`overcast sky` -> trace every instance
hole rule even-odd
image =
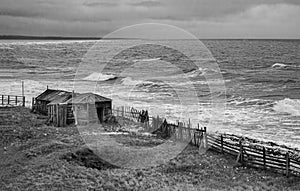
[[[200,38],[300,38],[300,0],[158,0],[69,0],[0,0],[0,35],[32,35],[55,36],[103,36],[115,30],[129,25],[147,22],[170,24],[180,27],[192,33]]]

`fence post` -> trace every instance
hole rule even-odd
[[[193,135],[194,139],[194,145],[196,146],[197,145],[196,140],[196,134],[195,130]]]
[[[18,98],[19,97],[15,96],[15,105],[17,105]]]
[[[290,161],[289,153],[287,151],[286,156],[286,177],[289,177],[289,173]]]
[[[236,162],[240,162],[242,165],[244,163],[243,154],[242,137],[241,139],[240,137],[239,144],[239,148],[240,148],[238,156]]]
[[[23,102],[22,106],[25,107],[25,96],[23,96]]]
[[[10,103],[10,96],[8,94],[8,106]]]
[[[221,152],[224,153],[223,144],[223,135],[221,133]]]
[[[179,140],[182,140],[183,137],[182,130],[181,122],[178,122],[179,138]]]
[[[34,101],[35,101],[34,97],[32,97],[32,110],[34,110],[35,105]]]
[[[266,150],[264,146],[263,148],[263,161],[264,169],[266,169]]]
[[[188,125],[188,141],[192,140],[191,139],[191,123],[189,118]]]
[[[207,128],[205,127],[204,126],[204,131],[205,135],[204,133],[205,145],[206,150],[208,147],[207,133]]]
[[[2,105],[4,105],[4,95],[2,95]]]

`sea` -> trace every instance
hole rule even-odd
[[[140,109],[147,109],[152,116],[159,115],[174,123],[179,121],[190,122],[193,127],[206,126],[208,131],[232,133],[266,141],[271,141],[289,146],[300,148],[300,40],[183,40],[159,40],[125,39],[107,39],[105,40],[0,40],[0,94],[22,95],[22,81],[26,98],[26,105],[30,107],[32,98],[38,95],[48,88],[80,92],[93,92],[113,99],[113,106],[130,106]]]

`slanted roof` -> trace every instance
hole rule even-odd
[[[65,91],[61,90],[58,90],[48,89],[35,98],[38,100],[46,101],[50,102],[55,100],[66,95],[68,95],[72,93],[70,92]]]
[[[66,93],[60,96],[58,96],[52,101],[47,105],[63,104],[67,101],[72,98],[72,93],[68,92],[69,93]]]
[[[76,103],[74,104],[83,103],[91,103],[102,102],[113,101],[109,98],[108,98],[101,96],[97,94],[91,93],[86,93],[78,94],[79,93],[75,94],[74,98],[72,100],[72,98],[66,101],[65,103]]]

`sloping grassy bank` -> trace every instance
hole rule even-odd
[[[238,167],[234,158],[225,157],[216,153],[209,151],[200,155],[195,147],[189,146],[179,155],[167,163],[159,166],[142,169],[129,169],[116,167],[100,159],[93,151],[86,147],[76,127],[59,128],[43,125],[43,118],[32,114],[27,110],[22,110],[22,115],[14,119],[15,121],[6,126],[8,133],[1,136],[0,155],[0,190],[213,190],[296,190],[300,188],[300,179],[294,177],[286,178],[282,175]],[[164,141],[155,137],[138,135],[134,133],[112,135],[121,143],[127,146],[153,147]],[[26,123],[20,121],[29,120],[28,115],[33,117]],[[23,120],[22,116],[28,116]],[[16,109],[16,113],[21,112]]]

